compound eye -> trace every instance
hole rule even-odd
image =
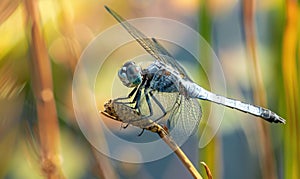
[[[128,87],[130,86],[130,83],[126,74],[126,69],[125,71],[123,66],[118,72],[118,76],[121,81],[123,84],[124,85]]]
[[[118,74],[119,78],[122,79],[127,79],[126,73],[124,73],[124,72],[120,70]]]
[[[126,62],[120,70],[119,69],[118,75],[123,84],[124,85],[128,87],[132,87],[136,86],[140,84],[142,80],[141,72],[141,68],[133,62]]]
[[[130,76],[135,76],[140,73],[138,66],[134,66],[136,65],[128,67],[127,71],[127,75]]]

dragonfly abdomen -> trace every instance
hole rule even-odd
[[[243,112],[251,114],[262,118],[269,122],[280,123],[285,123],[285,120],[275,113],[268,109],[258,106],[246,103],[233,99],[228,98],[220,95],[215,94],[206,90],[198,85],[192,82],[184,82],[184,80],[182,84],[185,89],[186,93],[185,95],[188,97],[192,98],[196,98],[213,102],[224,106],[239,110]]]

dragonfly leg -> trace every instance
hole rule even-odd
[[[130,107],[133,109],[137,109],[139,114],[140,113],[141,113],[139,108],[141,95],[141,88],[137,88],[133,89],[129,95],[127,96],[129,97],[121,98],[117,98],[115,101],[115,103],[118,103],[124,105],[128,104],[132,104],[136,103],[134,107]],[[135,92],[136,92],[136,93],[133,100],[128,102],[122,102],[119,100],[123,100],[131,98],[132,96]]]
[[[148,93],[147,91],[145,94],[146,99],[149,110],[150,115],[144,116],[137,120],[132,121],[130,122],[134,122],[136,121],[145,119],[151,117],[153,115],[153,111],[151,102],[150,102],[149,93],[150,95],[151,97],[159,107],[163,113],[163,115],[153,121],[154,122],[159,120],[163,118],[167,113],[165,109],[159,101],[154,95],[153,97],[153,93],[151,91]],[[145,129],[143,128],[140,134],[137,135],[140,136],[144,133],[144,131]],[[138,104],[138,99],[137,102]]]
[[[122,104],[131,104],[135,103],[138,99],[136,98],[140,97],[141,93],[141,89],[143,88],[146,81],[146,79],[144,78],[141,84],[133,89],[128,95],[127,97],[119,98],[115,99],[115,102],[118,103],[118,101],[123,100],[125,100],[130,99],[136,92],[136,94],[133,100],[128,102],[122,102]]]
[[[122,122],[121,126],[124,130],[125,129],[130,125],[128,123],[124,125],[123,124]]]
[[[137,135],[140,136],[144,133],[145,129],[143,127],[142,131]]]
[[[135,96],[133,100],[133,102],[136,102],[136,104],[134,108],[135,109],[139,108],[141,96],[141,90],[138,90],[138,91]]]
[[[140,118],[136,120],[130,122],[135,122],[141,120],[149,118],[152,116],[153,116],[153,110],[152,105],[150,99],[150,97],[151,97],[154,101],[159,107],[163,113],[162,115],[153,121],[154,122],[155,122],[163,118],[167,113],[165,109],[161,103],[159,101],[153,94],[150,90],[149,93],[147,89],[145,89],[145,96],[149,111],[149,115],[143,116]],[[140,96],[139,94],[137,101],[136,109],[139,110],[140,110],[139,107],[139,100]],[[149,94],[150,96],[149,98]]]
[[[115,102],[120,102],[118,101],[130,99],[133,95],[138,89],[138,87],[135,87],[128,95],[127,97],[123,97],[115,99]],[[123,102],[123,104],[131,104],[135,101],[134,100],[130,102]]]
[[[145,97],[148,107],[149,111],[149,115],[141,116],[140,118],[133,120],[131,120],[129,124],[133,122],[139,121],[145,119],[150,118],[153,114],[153,110],[152,105],[150,100],[149,95],[147,91],[147,89],[145,89]],[[134,109],[137,109],[139,113],[140,114],[141,114],[140,109],[140,103],[141,93],[137,93],[136,98],[136,107],[135,105]]]
[[[149,113],[150,113],[148,117],[152,116],[153,114],[153,110],[152,105],[150,101],[149,94],[148,92],[145,92],[145,95],[147,103],[149,109]]]
[[[137,109],[139,114],[141,114],[140,107],[139,108],[140,104],[141,94],[141,90],[139,89],[136,95],[137,96],[135,96],[133,101],[136,103],[134,108],[132,109]]]
[[[153,97],[153,93],[151,92],[149,92],[149,93],[151,97],[154,101],[159,107],[163,113],[163,115],[156,119],[155,122],[161,119],[166,116],[167,113],[165,109],[159,101],[160,100],[156,100],[158,99],[154,96]]]
[[[139,119],[132,121],[129,122],[126,127],[131,123],[137,121],[148,118],[149,117],[153,115],[153,111],[151,103],[149,97],[148,93],[145,93],[145,97],[146,97],[147,104],[149,108],[150,113],[149,116],[144,116]],[[133,102],[136,102],[136,104],[134,108],[135,109],[137,109],[140,114],[140,107],[139,109],[140,103],[141,93],[141,89],[139,88],[134,98]],[[143,128],[141,132],[137,135],[140,136],[144,133],[144,131],[145,129]]]

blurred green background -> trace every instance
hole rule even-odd
[[[287,124],[270,124],[240,112],[226,109],[224,119],[216,136],[205,148],[198,149],[198,140],[195,135],[182,147],[184,151],[206,179],[205,169],[200,165],[201,160],[206,162],[215,178],[300,178],[299,166],[300,158],[299,89],[298,85],[299,81],[299,6],[295,0],[264,0],[260,1],[244,0],[209,0],[205,1],[189,0],[185,1],[173,0],[162,1],[156,0],[128,0],[124,1],[82,0],[70,1],[32,0],[1,0],[0,5],[0,161],[0,178],[52,178],[45,169],[43,154],[48,153],[41,133],[41,125],[46,124],[41,122],[37,114],[39,84],[53,83],[54,101],[59,129],[59,133],[45,137],[58,146],[51,146],[58,161],[59,175],[68,178],[192,178],[174,154],[158,161],[142,164],[130,164],[110,159],[97,152],[83,136],[76,122],[72,107],[72,76],[81,53],[97,34],[117,23],[105,10],[103,6],[107,5],[127,19],[152,16],[170,18],[186,24],[200,33],[213,48],[219,59],[224,71],[227,88],[227,96],[251,103],[264,106],[286,118]],[[97,94],[99,109],[104,109],[101,105],[111,98],[111,91],[97,83],[96,89],[105,88],[105,93]],[[50,59],[51,71],[45,79],[39,72],[47,72],[43,67],[45,58],[36,65],[39,54]],[[192,71],[192,77],[199,80],[201,85],[209,87],[205,80],[201,82],[202,74]],[[120,124],[107,119],[106,123],[119,131]],[[117,72],[104,68],[102,72],[110,76]],[[205,116],[210,107],[208,103],[202,102]],[[136,150],[128,148],[123,155],[131,156]],[[36,37],[35,25],[41,29],[41,39]],[[39,43],[44,43],[46,50],[39,50]],[[137,45],[128,47],[134,55]],[[214,69],[214,64],[208,63],[212,68],[205,70],[209,72]],[[37,12],[29,7],[37,6]],[[39,13],[38,22],[33,19]],[[187,69],[189,65],[180,59]],[[136,137],[136,133],[128,133],[132,137]],[[40,82],[34,82],[35,78],[38,80],[42,77]],[[177,56],[182,58],[179,51]],[[108,83],[113,79],[107,78]]]

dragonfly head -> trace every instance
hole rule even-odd
[[[123,84],[124,85],[128,87],[134,87],[139,85],[142,81],[142,77],[141,73],[142,71],[141,67],[137,65],[133,62],[129,61],[131,62],[126,62],[118,72],[118,75]]]

